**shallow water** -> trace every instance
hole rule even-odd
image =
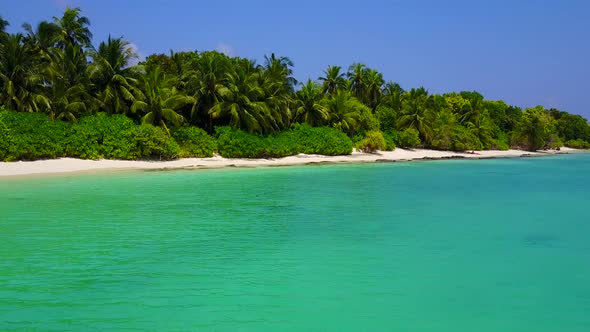
[[[201,330],[234,331],[590,331],[590,219],[587,212],[590,194],[590,154],[543,158],[470,161],[455,161],[160,172],[137,172],[0,180],[0,331],[126,330],[175,331]]]

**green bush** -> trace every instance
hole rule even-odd
[[[130,143],[130,159],[155,159],[166,160],[178,158],[180,152],[180,148],[176,141],[165,133],[163,129],[147,124],[143,124],[132,127],[127,131],[125,133],[127,139]]]
[[[72,124],[70,130],[66,144],[66,152],[68,156],[85,159],[134,159],[131,151],[134,145],[128,139],[128,131],[137,126],[132,120],[123,115],[116,115],[110,116],[104,113],[99,113],[91,116],[83,117],[76,123]]]
[[[581,139],[578,139],[574,140],[570,140],[565,142],[565,146],[570,148],[579,149],[590,149],[590,143],[587,142]]]
[[[384,139],[386,144],[385,149],[387,151],[391,151],[395,150],[397,143],[399,140],[400,132],[393,130],[390,130],[383,132]]]
[[[352,141],[342,132],[336,129],[327,127],[311,127],[307,125],[301,125],[297,124],[292,129],[280,132],[274,135],[266,137],[248,133],[227,127],[222,127],[216,128],[218,149],[220,155],[227,158],[261,158],[282,157],[299,154],[299,153],[329,155],[343,155],[352,153]]]
[[[398,145],[404,148],[414,148],[420,145],[421,143],[419,136],[419,132],[416,129],[412,128],[407,128],[399,134],[398,143]]]
[[[300,146],[298,153],[327,155],[330,156],[351,154],[353,146],[352,142],[348,136],[342,132],[336,129],[327,127],[310,127],[306,125],[298,125],[292,130],[296,132],[298,142]]]
[[[51,159],[65,156],[64,145],[64,141],[67,135],[69,124],[59,121],[51,121],[47,115],[39,113],[20,113],[9,111],[2,111],[0,114],[0,160],[6,161],[23,160]]]
[[[216,127],[218,151],[220,155],[226,158],[259,158],[264,156],[265,152],[265,138],[257,135],[248,133],[241,130],[235,129],[228,127]]]
[[[453,147],[451,148],[455,151],[460,151],[475,150],[479,151],[483,149],[483,146],[479,139],[470,131],[466,128],[460,125],[456,125],[453,129],[451,137],[452,137]]]
[[[183,158],[192,157],[202,158],[203,157],[212,157],[217,148],[217,144],[214,138],[208,135],[203,129],[196,127],[183,127],[172,130],[172,136],[180,146],[180,152],[179,157]]]
[[[110,116],[103,113],[80,118],[79,122],[72,124],[57,120],[51,120],[47,115],[39,113],[22,113],[3,111],[0,114],[0,160],[6,161],[23,160],[35,160],[48,158],[71,157],[86,159],[135,159],[146,158],[169,159],[176,158],[180,151],[177,143],[171,138],[166,135],[162,129],[148,125],[137,125],[131,120],[123,115]]]
[[[372,153],[378,150],[385,150],[386,146],[386,142],[383,133],[377,130],[372,130],[367,133],[365,138],[356,146],[364,152]]]

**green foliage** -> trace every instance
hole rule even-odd
[[[555,126],[556,122],[542,106],[538,106],[534,108],[527,108],[523,115],[522,120],[515,134],[515,145],[522,147],[530,151],[556,147],[560,143],[557,137],[557,132]]]
[[[460,125],[456,125],[453,129],[452,136],[452,146],[451,150],[456,151],[479,150],[483,150],[483,145],[479,139],[472,131],[465,127]]]
[[[392,130],[396,128],[396,120],[398,115],[396,111],[392,108],[384,105],[380,105],[377,109],[375,115],[380,125],[380,129],[383,131]]]
[[[172,136],[180,146],[180,152],[179,157],[183,158],[192,157],[212,157],[217,148],[217,144],[214,138],[208,135],[203,129],[195,127],[181,127],[173,130],[172,132]]]
[[[216,129],[218,149],[220,155],[227,158],[259,158],[264,156],[265,152],[265,146],[264,137],[246,132],[238,129],[233,129],[229,127],[217,127]]]
[[[494,147],[495,149],[504,151],[509,150],[510,146],[510,140],[509,136],[505,133],[501,131],[497,133],[497,137],[495,141],[495,145]]]
[[[387,151],[392,151],[396,149],[397,142],[399,142],[399,140],[400,132],[394,130],[390,130],[383,132],[383,134],[386,145],[384,150]]]
[[[284,131],[274,135],[268,136],[255,135],[228,127],[220,127],[216,128],[218,149],[220,155],[227,158],[265,158],[282,157],[299,154],[299,153],[329,155],[344,155],[352,153],[352,141],[344,134],[336,129],[325,127],[312,127],[305,125],[296,125],[293,129]]]
[[[382,132],[376,130],[372,130],[367,133],[365,137],[356,147],[364,152],[372,153],[378,150],[385,150],[387,146],[384,136]]]
[[[566,141],[564,145],[567,147],[577,149],[590,149],[590,143],[581,139],[575,139],[577,140],[572,140]]]
[[[8,161],[19,160],[32,160],[63,157],[73,157],[85,159],[166,159],[176,158],[180,151],[178,144],[161,129],[148,125],[137,125],[131,120],[123,115],[109,116],[103,113],[81,118],[80,121],[72,124],[57,120],[51,120],[47,115],[38,113],[22,113],[3,111],[0,114],[0,160]]]
[[[67,124],[59,121],[50,121],[47,115],[39,113],[22,113],[3,111],[0,114],[0,160],[6,161],[23,160],[33,160],[63,157],[65,153],[64,148],[64,142],[68,132]]]
[[[126,132],[127,139],[131,142],[130,159],[152,159],[167,160],[177,158],[181,150],[179,146],[163,129],[147,124],[143,124],[132,127],[129,131]]]
[[[418,147],[421,143],[418,130],[414,128],[408,128],[404,130],[399,134],[398,143],[398,145],[403,148],[413,148]]]
[[[95,115],[81,118],[80,121],[71,125],[68,136],[66,140],[66,155],[73,157],[85,159],[133,159],[131,152],[132,148],[127,136],[127,132],[135,125],[132,120],[122,115],[109,116],[104,113],[99,113]]]
[[[510,145],[531,150],[559,147],[565,141],[576,146],[590,141],[590,127],[583,117],[554,109],[546,110],[541,106],[524,111],[501,101],[486,100],[477,92],[430,94],[423,88],[404,90],[399,84],[385,81],[381,73],[357,62],[345,72],[339,66],[329,66],[317,83],[309,80],[296,92],[292,60],[283,56],[265,56],[263,64],[258,65],[252,60],[224,55],[218,52],[173,52],[148,56],[142,64],[132,65],[137,56],[129,43],[122,38],[109,38],[94,49],[89,21],[78,8],[67,8],[62,15],[35,25],[23,24],[24,33],[9,33],[4,30],[8,23],[0,18],[0,104],[18,112],[47,113],[49,118],[39,115],[21,116],[4,111],[0,129],[0,158],[6,160],[52,158],[66,155],[92,159],[172,158],[178,156],[211,156],[216,148],[215,140],[205,134],[199,127],[212,134],[216,127],[230,127],[234,129],[220,129],[217,134],[223,142],[220,148],[226,156],[262,157],[286,156],[298,153],[347,154],[352,147],[351,136],[357,147],[393,149],[398,145],[408,147],[423,146],[444,150],[508,149]],[[140,121],[160,127],[164,130],[135,125]],[[123,114],[128,117],[110,117],[96,112]],[[377,134],[380,130],[385,144],[384,148]],[[170,138],[170,129],[181,147]],[[186,123],[197,127],[177,128]],[[52,119],[71,121],[66,124]],[[308,124],[290,129],[295,124]]]

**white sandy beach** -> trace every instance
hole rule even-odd
[[[411,150],[397,149],[393,151],[383,151],[373,154],[363,153],[355,151],[350,155],[343,156],[299,155],[274,159],[229,159],[218,156],[210,158],[188,158],[169,161],[135,161],[113,160],[85,160],[69,158],[65,158],[50,160],[7,162],[0,162],[0,177],[66,173],[108,170],[150,170],[240,167],[286,166],[319,163],[351,163],[408,161],[435,159],[468,158],[474,159],[491,158],[505,158],[529,156],[541,156],[545,155],[578,152],[574,149],[563,148],[559,151],[530,152],[518,150],[499,151],[495,150],[479,151],[472,153],[462,153],[421,149]]]

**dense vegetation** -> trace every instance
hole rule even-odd
[[[265,57],[262,65],[248,59],[227,56],[217,52],[186,52],[152,55],[137,65],[138,56],[123,38],[109,38],[94,48],[88,19],[77,9],[68,8],[61,17],[33,25],[23,24],[24,33],[7,34],[8,21],[0,20],[0,160],[26,160],[66,156],[95,159],[100,158],[134,159],[147,158],[207,157],[217,153],[229,157],[278,157],[302,153],[334,155],[351,153],[353,145],[367,152],[416,147],[461,151],[468,150],[521,148],[531,150],[554,148],[564,145],[579,148],[590,148],[590,125],[580,116],[540,106],[523,110],[500,101],[486,100],[477,92],[430,94],[424,87],[405,90],[397,83],[385,81],[381,73],[360,63],[352,64],[346,71],[337,66],[328,66],[317,81],[296,82],[292,74],[293,64],[289,58],[272,55]]]

